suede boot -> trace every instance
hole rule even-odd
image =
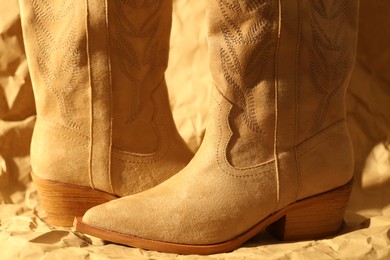
[[[209,254],[233,250],[252,237],[267,228],[283,240],[315,239],[336,234],[340,227],[350,191],[353,174],[353,152],[345,120],[345,94],[354,62],[356,45],[358,4],[357,0],[260,0],[256,1],[220,0],[208,0],[210,62],[214,91],[210,118],[204,141],[192,161],[180,172],[168,180],[150,190],[109,202],[91,209],[75,223],[77,230],[117,243],[159,251],[186,254]]]
[[[37,110],[37,118],[31,148],[32,175],[43,205],[48,215],[48,222],[55,225],[71,226],[74,216],[81,216],[88,208],[115,198],[139,192],[150,188],[165,180],[183,168],[192,157],[192,153],[177,132],[169,105],[164,73],[167,66],[172,10],[172,1],[85,0],[29,0],[20,2],[21,15],[27,58],[33,84]]]

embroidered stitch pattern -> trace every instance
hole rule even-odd
[[[149,95],[159,85],[149,81],[151,77],[162,64],[164,55],[160,53],[158,37],[155,37],[160,20],[160,11],[163,0],[120,0],[114,1],[115,13],[114,26],[110,28],[111,39],[111,44],[115,58],[122,72],[130,82],[132,94],[129,101],[129,115],[126,123],[129,124],[136,120],[142,110],[142,102],[141,95]],[[140,13],[145,14],[140,24],[135,24],[131,17]],[[143,47],[139,47],[140,41],[143,43]]]
[[[265,129],[274,126],[275,120],[275,62],[278,20],[278,1],[268,0],[257,0],[253,1],[245,0],[215,0],[213,9],[211,10],[213,15],[210,21],[210,43],[211,53],[219,62],[212,62],[210,66],[216,66],[212,70],[215,86],[228,102],[232,104],[227,120],[232,134],[225,152],[226,159],[233,167],[248,167],[268,161],[273,155],[274,143],[273,134]],[[264,107],[270,107],[267,111]]]
[[[227,86],[225,89],[220,90],[226,97],[238,107],[247,127],[256,133],[261,133],[261,128],[256,116],[254,91],[262,80],[266,79],[266,74],[270,72],[270,59],[273,52],[274,41],[272,35],[275,33],[273,23],[275,14],[273,12],[271,0],[246,1],[232,0],[234,1],[222,0],[218,0],[218,2],[222,16],[220,23],[220,29],[223,35],[225,42],[224,46],[220,46],[220,54],[222,70]]]
[[[310,53],[310,64],[311,72],[310,76],[314,87],[320,93],[321,97],[319,108],[319,114],[312,127],[312,131],[319,131],[328,111],[330,101],[335,94],[340,91],[346,77],[351,61],[351,54],[347,46],[348,40],[346,32],[348,24],[347,22],[348,16],[348,0],[338,1],[340,0],[328,1],[320,0],[322,1],[310,1],[311,7],[311,18],[312,46]]]
[[[45,85],[54,95],[57,100],[61,117],[65,125],[78,130],[79,126],[71,116],[73,114],[72,107],[69,101],[68,95],[77,88],[77,79],[79,76],[79,71],[78,64],[81,60],[77,31],[77,29],[81,26],[80,15],[75,5],[75,1],[65,0],[61,0],[54,3],[50,3],[46,0],[31,0],[33,14],[35,23],[33,27],[37,39],[38,49],[37,62],[41,76]]]

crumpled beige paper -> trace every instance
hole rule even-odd
[[[348,123],[354,144],[356,163],[354,188],[348,209],[345,215],[346,224],[339,236],[321,240],[289,243],[281,243],[266,233],[259,235],[234,252],[201,257],[197,256],[184,256],[147,251],[113,244],[107,244],[102,240],[74,232],[70,229],[49,227],[45,222],[45,213],[40,206],[39,199],[30,179],[29,145],[35,120],[34,102],[23,47],[17,0],[0,1],[0,259],[390,259],[390,82],[390,18],[388,14],[390,2],[385,0],[372,1],[362,0],[357,62],[347,94]],[[193,150],[197,149],[204,135],[210,99],[210,76],[208,70],[205,9],[205,1],[175,0],[169,66],[166,74],[174,117],[180,132]]]

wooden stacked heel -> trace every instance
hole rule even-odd
[[[40,178],[32,173],[31,175],[42,205],[47,214],[47,218],[46,221],[51,225],[68,227],[72,226],[74,217],[83,216],[86,211],[90,208],[117,198],[110,194],[87,187],[63,183]]]
[[[342,226],[344,214],[352,188],[352,180],[347,185],[332,191],[321,194],[298,202],[288,207],[284,216],[277,221],[270,225],[267,229],[271,234],[275,235],[278,239],[286,241],[307,240],[319,239],[337,234]]]

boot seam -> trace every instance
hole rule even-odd
[[[52,120],[46,119],[46,118],[39,115],[36,115],[37,120],[42,121],[46,123],[52,127],[56,127],[64,129],[66,131],[70,131],[80,137],[86,140],[89,140],[89,137],[86,135],[76,130],[78,129],[74,128],[64,125]]]
[[[300,108],[299,109],[300,99],[299,91],[301,84],[300,78],[298,73],[300,65],[300,59],[299,59],[301,51],[301,34],[302,30],[301,26],[301,4],[300,0],[297,0],[297,39],[296,51],[295,71],[295,105],[294,136],[294,156],[296,172],[296,187],[295,196],[294,200],[297,200],[298,196],[298,192],[300,189],[300,182],[301,176],[299,160],[298,153],[298,148],[297,144],[298,140],[299,118],[299,114]]]
[[[304,142],[297,146],[298,155],[298,159],[305,156],[313,151],[314,149],[323,144],[330,139],[335,135],[345,130],[345,122],[346,121],[342,120],[325,129],[319,133],[310,138]],[[315,139],[316,138],[320,139],[313,144],[306,148],[302,148],[303,145]],[[302,150],[299,149],[301,148]]]
[[[71,130],[73,130],[73,129],[59,124],[55,122],[41,118],[43,117],[38,117],[36,118],[40,120],[38,121],[42,121],[46,123],[45,124],[50,130],[64,138],[74,142],[74,143],[82,145],[84,147],[88,148],[88,144],[89,138],[77,132]],[[74,138],[61,132],[59,129],[62,129],[66,131],[70,131],[85,140],[85,144],[83,141],[77,140]],[[37,121],[36,125],[37,124],[41,124]]]

